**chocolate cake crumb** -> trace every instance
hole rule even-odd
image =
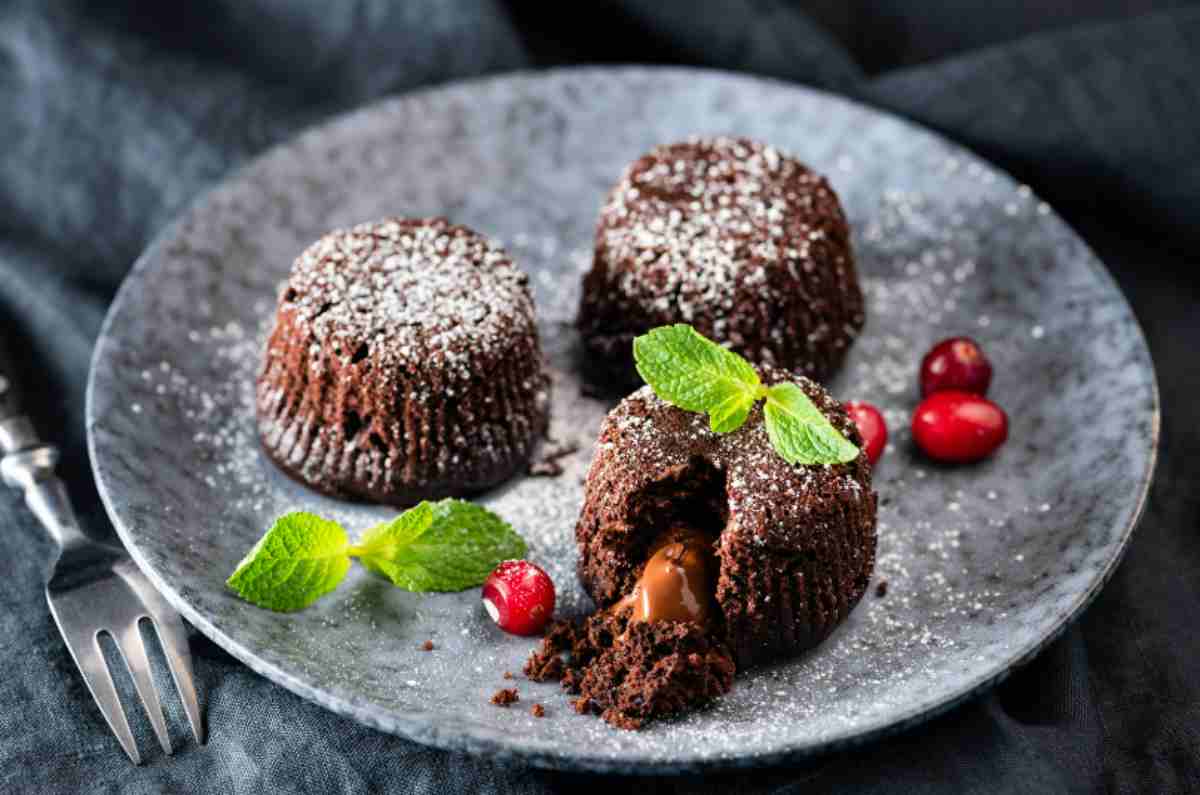
[[[543,449],[537,460],[531,462],[527,471],[530,476],[556,477],[564,473],[564,469],[559,460],[577,452],[580,446],[574,442],[549,442]]]
[[[511,671],[506,671],[502,675],[502,679],[509,680],[513,679],[513,675]]]
[[[532,477],[557,477],[564,473],[564,468],[556,461],[544,460],[540,460],[531,463],[527,470],[527,474]]]
[[[507,708],[510,705],[519,701],[519,694],[516,688],[508,688],[506,689],[500,689],[495,692],[491,698],[491,703],[495,705]]]
[[[578,693],[580,690],[580,681],[582,677],[582,673],[581,669],[567,668],[564,663],[561,669],[561,685],[564,691],[571,693]]]
[[[425,640],[421,645],[420,649],[427,652],[434,651],[435,647],[434,643],[430,640]]]
[[[879,580],[875,589],[875,596],[878,598],[884,598],[888,592],[888,580]]]
[[[736,668],[731,652],[698,623],[678,621],[638,622],[628,620],[628,610],[617,614],[605,610],[578,622],[556,621],[527,663],[524,671],[533,680],[561,679],[564,689],[579,696],[571,704],[579,714],[596,713],[613,726],[625,729],[639,729],[654,719],[675,714],[706,703],[730,690]]]
[[[572,652],[577,646],[578,625],[573,622],[561,619],[552,623],[546,631],[541,645],[531,654],[523,669],[526,676],[533,681],[540,682],[562,680],[566,671],[561,655],[565,652]]]
[[[541,718],[545,716],[546,712],[544,706],[539,703],[532,704],[531,713],[535,718]]]

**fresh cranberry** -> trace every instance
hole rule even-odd
[[[541,568],[525,560],[503,561],[489,576],[484,584],[482,593],[483,605],[493,620],[505,631],[519,635],[536,635],[543,629],[553,614],[555,603],[555,590],[552,580]]]
[[[1007,418],[1003,410],[990,401],[978,395],[961,391],[939,391],[925,398],[916,408],[912,422],[912,435],[919,447],[933,459],[950,463],[970,463],[986,457],[999,447],[1007,438]]]
[[[956,337],[943,340],[935,345],[922,360],[919,378],[922,398],[935,392],[947,390],[957,390],[985,396],[992,377],[992,366],[976,342],[967,337]]]
[[[879,410],[870,403],[859,401],[849,401],[846,405],[847,412],[854,421],[863,439],[865,451],[872,466],[876,464],[882,454],[886,444],[888,435],[885,421]]]

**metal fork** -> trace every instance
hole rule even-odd
[[[40,440],[28,417],[22,415],[11,368],[0,350],[0,474],[6,484],[24,491],[26,503],[61,549],[53,565],[45,593],[50,611],[74,660],[105,719],[130,759],[137,765],[142,762],[98,640],[101,633],[109,634],[120,652],[159,743],[167,755],[173,752],[139,625],[146,618],[155,628],[197,743],[205,742],[186,635],[181,619],[149,582],[123,549],[94,541],[82,533],[63,483],[55,474],[58,450]]]

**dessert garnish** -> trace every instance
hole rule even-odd
[[[863,439],[864,448],[872,466],[876,465],[884,450],[888,436],[886,424],[881,412],[873,405],[864,401],[848,401],[845,405],[847,412],[854,421]]]
[[[929,457],[940,462],[961,464],[979,461],[994,452],[1007,439],[1008,423],[1006,414],[999,406],[983,397],[989,388],[993,367],[977,343],[966,337],[952,337],[939,342],[923,357],[919,373],[920,388],[923,399],[915,409],[912,420],[912,433],[914,441]]]
[[[490,617],[502,629],[509,633],[526,636],[539,634],[553,615],[555,604],[555,591],[552,579],[539,567],[525,560],[508,560],[499,564],[485,581],[482,593],[483,604]]]
[[[523,539],[507,523],[483,507],[455,498],[432,502],[422,502],[392,520],[365,530],[357,544],[352,544],[345,529],[337,522],[306,512],[292,512],[279,517],[265,535],[258,541],[227,580],[228,586],[252,604],[276,611],[287,612],[302,609],[336,588],[348,571],[353,558],[402,589],[416,592],[457,591],[480,585],[499,561],[522,557],[528,549]]]
[[[953,390],[969,392],[982,396],[986,395],[992,376],[992,366],[980,347],[974,340],[966,337],[954,337],[940,341],[926,354],[921,363],[919,376],[921,397],[927,397],[936,391]]]
[[[836,429],[799,386],[785,382],[768,387],[763,385],[753,366],[738,354],[708,339],[685,323],[655,328],[634,340],[634,356],[638,372],[659,398],[681,409],[709,415],[711,429],[718,433],[729,433],[741,427],[758,401],[765,400],[764,416],[767,433],[775,451],[791,465],[840,464],[855,460],[860,450]]]
[[[912,434],[915,441],[922,450],[933,459],[948,463],[971,463],[985,458],[997,449],[1007,438],[1007,418],[1001,407],[978,395],[961,391],[938,391],[925,398],[917,407],[913,415]]]

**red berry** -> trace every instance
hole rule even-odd
[[[923,358],[919,374],[921,395],[926,397],[935,392],[946,390],[956,390],[985,395],[992,377],[992,366],[976,342],[966,337],[955,337],[940,341]]]
[[[999,447],[1007,438],[1007,417],[1001,408],[983,397],[963,391],[939,391],[925,398],[916,408],[912,422],[912,435],[919,447],[933,459],[951,463],[970,463],[986,457]]]
[[[483,605],[493,620],[505,631],[519,635],[534,635],[540,633],[553,614],[555,603],[555,590],[552,580],[541,568],[525,560],[503,561],[488,577],[484,584],[482,593]]]
[[[858,401],[848,401],[846,405],[847,412],[854,421],[863,439],[865,451],[872,466],[876,464],[882,454],[886,444],[888,435],[885,421],[878,409],[869,403]]]

